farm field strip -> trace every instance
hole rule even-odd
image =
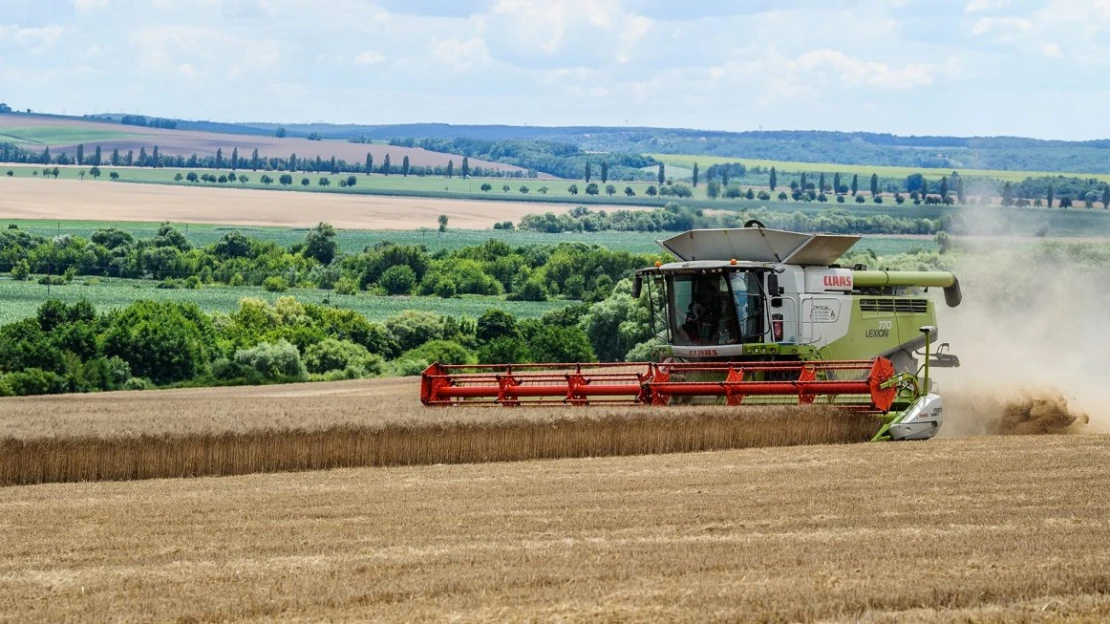
[[[929,177],[937,177],[949,175],[955,170],[962,176],[979,176],[995,178],[1005,181],[1018,182],[1028,177],[1053,176],[1077,177],[1085,179],[1093,178],[1110,183],[1110,174],[997,170],[991,170],[967,168],[936,168],[874,165],[854,165],[830,163],[803,162],[704,155],[676,154],[645,154],[667,164],[685,168],[692,168],[695,162],[703,169],[716,164],[741,163],[748,167],[758,166],[768,169],[774,166],[778,173],[833,173],[866,175],[877,174],[881,177],[892,178],[905,177],[915,173],[920,173]]]
[[[1105,620],[1110,614],[1109,498],[1101,496],[1110,477],[1110,436],[1032,436],[931,441],[927,443],[804,447],[633,457],[344,470],[218,478],[0,488],[0,619],[21,621],[269,619],[415,621],[454,619],[469,621],[567,620],[772,621],[992,621]]]
[[[438,215],[447,215],[452,226],[473,229],[487,228],[500,221],[509,220],[516,222],[524,215],[547,211],[565,212],[565,205],[507,201],[495,203],[475,200],[399,197],[330,193],[269,192],[255,189],[192,188],[175,185],[118,184],[105,181],[47,180],[1,177],[0,182],[0,219],[138,221],[171,221],[177,223],[229,223],[240,225],[311,227],[323,220],[345,229],[392,229],[409,230],[421,227],[436,228]]]
[[[502,309],[520,318],[537,318],[548,312],[569,305],[571,301],[557,300],[538,302],[510,301],[503,298],[468,295],[456,298],[383,296],[366,294],[341,295],[329,290],[293,288],[281,293],[273,293],[256,286],[208,286],[198,289],[162,289],[155,280],[129,280],[114,278],[78,278],[68,285],[47,287],[34,281],[18,282],[0,275],[0,325],[34,316],[39,306],[48,299],[56,299],[70,304],[87,300],[100,310],[126,307],[137,300],[174,301],[195,303],[205,312],[231,313],[239,309],[239,301],[246,297],[261,299],[273,304],[280,297],[291,296],[304,303],[322,304],[356,311],[373,321],[381,321],[408,309],[477,317],[490,308]]]
[[[372,380],[259,387],[44,396],[0,401],[0,485],[95,480],[119,480],[305,470],[357,466],[379,466],[506,461],[546,458],[685,452],[717,449],[866,441],[879,426],[874,416],[838,412],[818,407],[810,409],[697,407],[662,409],[617,406],[576,409],[560,405],[509,410],[426,408],[420,404],[417,379]]]

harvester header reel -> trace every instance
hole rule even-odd
[[[431,364],[422,375],[421,401],[427,406],[503,406],[668,405],[686,400],[709,397],[727,405],[810,404],[831,404],[843,409],[880,413],[888,412],[897,398],[900,378],[889,360],[879,357],[873,360],[825,362],[726,362],[474,365],[455,365]]]

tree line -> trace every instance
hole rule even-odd
[[[16,280],[37,279],[43,283],[63,285],[80,276],[112,277],[156,280],[164,288],[196,288],[250,285],[281,293],[291,287],[328,289],[347,296],[362,291],[384,295],[417,295],[447,298],[465,294],[508,297],[517,300],[541,301],[551,298],[593,301],[606,296],[616,281],[653,262],[656,256],[618,251],[577,243],[514,246],[492,239],[482,245],[432,253],[424,247],[383,242],[354,253],[340,253],[334,227],[323,222],[306,234],[304,241],[288,247],[230,231],[210,245],[195,248],[179,229],[164,223],[152,238],[137,239],[123,229],[105,228],[94,231],[90,237],[64,235],[48,238],[11,227],[0,232],[0,268]],[[440,228],[447,229],[447,219],[440,219]]]

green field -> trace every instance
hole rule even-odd
[[[634,204],[649,201],[662,205],[667,198],[651,198],[645,194],[650,182],[608,182],[617,190],[613,197],[605,196],[606,185],[595,179],[599,186],[599,196],[595,199],[585,194],[586,183],[580,180],[491,178],[423,176],[345,174],[331,175],[298,172],[293,174],[293,185],[284,188],[279,182],[280,176],[289,172],[238,170],[234,174],[250,179],[247,183],[224,184],[201,182],[175,181],[177,175],[187,176],[190,171],[198,174],[227,175],[231,170],[119,167],[101,164],[102,180],[108,180],[112,171],[118,173],[120,182],[133,182],[245,188],[362,193],[384,192],[401,195],[505,199],[531,201],[573,200],[587,202],[592,199],[615,200]],[[13,165],[0,164],[0,172],[12,171],[14,177],[42,177],[43,166]],[[79,179],[84,171],[86,179],[92,179],[88,174],[91,167],[59,166],[59,179]],[[340,182],[352,175],[356,178],[356,187],[340,188]],[[630,199],[624,192],[625,187],[631,187],[636,194]],[[264,175],[274,179],[270,185],[263,184],[261,180]],[[568,189],[572,185],[579,187],[578,195],[572,195]],[[483,192],[482,185],[489,183],[493,189]],[[321,178],[329,180],[326,186],[319,185]],[[310,181],[307,186],[301,183],[306,178]],[[108,153],[102,156],[107,161]]]
[[[342,252],[356,253],[369,246],[385,241],[401,244],[422,245],[431,251],[450,250],[479,245],[491,239],[502,240],[514,246],[532,245],[554,245],[564,242],[577,242],[600,245],[608,249],[640,253],[656,253],[661,250],[655,241],[675,235],[667,232],[630,232],[616,231],[549,234],[529,231],[501,230],[449,230],[443,233],[429,229],[417,230],[339,230],[336,236]],[[126,231],[138,239],[153,238],[159,227],[159,223],[83,221],[0,220],[0,229],[14,224],[20,229],[34,234],[51,237],[66,234],[88,238],[94,231],[111,227]],[[228,232],[238,231],[252,238],[275,242],[285,247],[302,242],[309,229],[291,228],[242,227],[219,225],[177,224],[193,246],[204,246],[214,243]],[[871,249],[878,255],[891,255],[915,249],[936,249],[933,238],[914,239],[888,236],[866,236],[856,247],[862,250]]]
[[[778,173],[799,173],[804,172],[811,174],[827,173],[856,174],[869,177],[873,172],[883,178],[904,178],[915,173],[920,173],[928,177],[939,177],[951,174],[954,169],[889,166],[855,165],[783,161],[696,155],[647,154],[667,165],[691,169],[696,162],[702,170],[716,164],[733,163],[741,163],[748,167],[776,168]],[[1051,172],[968,169],[955,169],[962,176],[977,176],[993,178],[1005,181],[1018,182],[1029,177],[1054,176],[1062,175],[1066,177],[1093,178],[1110,183],[1110,174],[1086,174]]]
[[[139,136],[133,133],[113,130],[104,130],[84,128],[37,126],[15,126],[0,128],[0,142],[10,142],[24,146],[31,145],[59,145],[101,141],[110,141]],[[95,148],[89,148],[89,156]]]
[[[228,313],[237,309],[239,300],[245,297],[255,297],[271,302],[282,296],[292,296],[303,302],[322,303],[359,312],[371,320],[379,321],[406,310],[421,310],[445,314],[478,317],[487,309],[495,307],[503,309],[520,318],[536,318],[549,311],[569,305],[569,301],[527,302],[508,301],[492,297],[469,296],[447,300],[435,297],[393,297],[362,294],[340,295],[327,290],[293,288],[284,293],[270,293],[259,287],[234,287],[212,286],[195,290],[157,288],[158,282],[150,280],[130,280],[106,278],[78,278],[70,285],[48,287],[33,281],[15,281],[0,276],[0,326],[35,314],[39,306],[50,297],[70,303],[86,300],[92,303],[100,310],[124,307],[137,300],[143,299],[194,302],[206,312]]]

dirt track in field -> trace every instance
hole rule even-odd
[[[335,471],[220,478],[0,488],[0,621],[214,621],[282,619],[296,621],[805,621],[1106,621],[1110,616],[1110,497],[1110,436],[1022,436],[930,441],[926,443],[805,447],[637,457]]]
[[[0,199],[0,219],[136,221],[291,227],[311,227],[323,220],[343,229],[408,230],[422,227],[436,228],[439,215],[449,216],[449,227],[464,229],[488,229],[496,222],[507,220],[519,221],[522,216],[550,211],[562,214],[568,208],[562,204],[464,200],[242,189],[201,188],[115,183],[106,181],[44,180],[29,178],[2,179]]]

